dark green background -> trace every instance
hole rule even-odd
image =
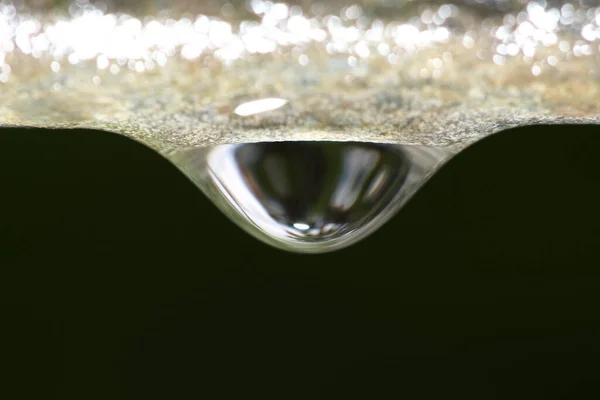
[[[284,253],[257,242],[226,220],[177,169],[145,147],[116,135],[88,131],[2,130],[0,136],[0,399],[116,400],[121,399],[377,399],[559,399],[600,398],[600,191],[600,127],[539,127],[505,132],[480,142],[453,160],[383,229],[354,247],[332,254],[309,256]]]

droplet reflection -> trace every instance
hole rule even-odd
[[[211,200],[244,229],[265,242],[288,251],[315,253],[330,251],[345,247],[365,237],[386,222],[416,190],[451,154],[448,150],[419,146],[406,146],[352,142],[310,142],[306,141],[238,144],[188,150],[173,157],[173,161],[201,187]]]

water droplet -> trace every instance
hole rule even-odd
[[[454,153],[440,148],[354,142],[307,142],[280,142],[237,144],[197,148],[175,154],[172,159],[204,192],[221,210],[245,230],[261,240],[284,250],[307,253],[317,253],[337,250],[359,241],[387,222],[441,164]]]

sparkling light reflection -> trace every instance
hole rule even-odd
[[[258,18],[234,23],[224,20],[236,11],[231,4],[223,7],[219,16],[184,16],[178,19],[156,16],[139,19],[131,15],[107,13],[104,6],[91,4],[84,0],[79,0],[68,7],[69,13],[43,18],[4,2],[0,4],[0,82],[7,82],[11,74],[11,55],[20,54],[43,60],[53,72],[59,72],[63,66],[94,62],[98,70],[108,70],[112,75],[124,70],[142,73],[163,67],[176,56],[190,62],[208,56],[226,64],[255,54],[292,53],[300,65],[308,67],[310,59],[304,50],[314,45],[329,54],[346,55],[350,67],[358,67],[373,57],[381,57],[395,65],[405,54],[436,46],[442,46],[454,39],[467,48],[479,47],[479,43],[491,43],[489,49],[478,48],[478,56],[499,65],[505,65],[511,58],[520,57],[531,63],[545,49],[558,48],[552,57],[544,56],[532,70],[533,76],[546,67],[550,68],[571,57],[580,57],[598,53],[600,37],[600,9],[571,4],[556,8],[549,7],[545,0],[531,1],[518,13],[507,14],[497,21],[492,19],[478,31],[464,31],[463,15],[466,10],[450,3],[426,8],[417,16],[405,21],[383,21],[364,14],[360,5],[347,6],[337,15],[323,15],[321,8],[316,5],[309,10],[263,0],[249,0],[246,7]],[[422,70],[422,77],[439,77],[443,70],[443,64]]]

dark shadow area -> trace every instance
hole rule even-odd
[[[309,257],[274,250],[248,236],[222,216],[177,169],[149,149],[117,135],[92,131],[0,130],[0,399],[116,400],[121,399],[397,399],[587,399],[600,397],[600,211],[599,127],[595,126],[530,127],[506,132],[480,142],[454,159],[386,226],[366,240],[344,251]]]

